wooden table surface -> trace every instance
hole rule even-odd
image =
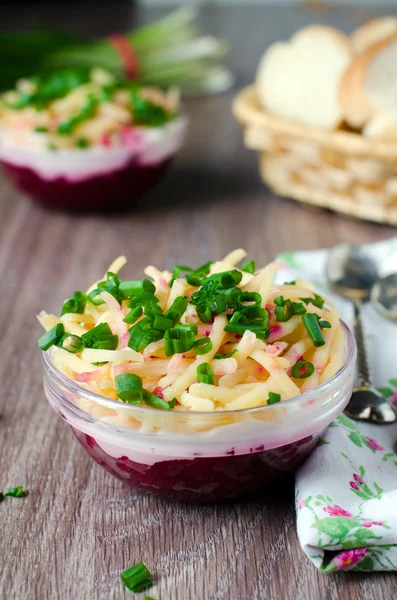
[[[260,183],[255,155],[243,149],[240,130],[229,114],[234,91],[218,97],[189,101],[187,108],[192,120],[188,144],[163,182],[137,209],[126,215],[79,217],[46,212],[32,204],[0,177],[0,270],[1,274],[0,361],[0,489],[22,483],[29,491],[27,499],[8,499],[0,505],[0,598],[6,600],[109,600],[133,597],[120,583],[119,571],[142,559],[154,572],[157,585],[148,593],[158,600],[345,600],[378,600],[396,597],[396,574],[320,574],[302,553],[296,536],[292,481],[261,496],[226,505],[194,505],[172,504],[134,492],[91,461],[74,439],[70,430],[49,408],[42,389],[40,356],[35,342],[41,330],[34,317],[41,308],[55,313],[73,289],[82,289],[101,275],[114,257],[122,253],[129,257],[128,276],[139,277],[148,262],[167,269],[175,263],[198,265],[242,245],[260,265],[270,261],[279,250],[314,249],[344,241],[371,242],[397,234],[393,228],[352,220],[326,212],[315,212],[296,203],[275,197]],[[201,18],[206,28],[226,37],[233,45],[231,61],[241,84],[251,80],[256,63],[266,43],[285,36],[305,22],[320,20],[350,28],[371,15],[371,11],[335,10],[328,13],[315,13],[301,9],[208,9]],[[45,3],[35,4],[35,12],[20,9],[20,3],[5,12],[7,26],[28,25],[42,15],[50,22],[98,33],[150,18],[153,13],[134,13],[126,3],[97,7],[94,24],[86,14],[95,4],[71,4],[64,12]]]

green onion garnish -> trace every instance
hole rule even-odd
[[[307,310],[302,303],[298,302],[292,302],[294,314],[298,315],[302,315],[306,313],[307,311]]]
[[[134,295],[143,292],[154,294],[156,289],[154,284],[150,281],[146,279],[141,280],[129,280],[121,281],[119,285],[119,289],[122,296],[125,299],[129,298]]]
[[[158,304],[159,300],[154,294],[147,292],[139,292],[133,295],[132,295],[128,305],[129,308],[134,308],[137,306],[145,307],[149,305],[153,305]]]
[[[257,325],[252,325],[233,323],[229,323],[224,327],[224,331],[238,335],[243,335],[247,329],[256,334],[257,339],[268,339],[270,332],[270,328],[264,327]]]
[[[126,570],[121,573],[120,576],[125,586],[130,590],[135,593],[142,591],[149,588],[152,585],[151,574],[143,562],[140,562]]]
[[[164,332],[168,329],[172,328],[173,324],[173,320],[162,315],[158,314],[159,315],[155,315],[152,323],[153,329]]]
[[[238,351],[239,350],[235,349],[231,352],[226,354],[218,353],[217,352],[214,356],[214,359],[222,359],[229,358],[235,355]]]
[[[88,147],[89,143],[87,139],[88,138],[80,137],[82,138],[78,138],[76,142],[76,147],[82,149],[84,149]]]
[[[196,352],[198,355],[202,355],[207,353],[211,351],[213,346],[212,343],[211,339],[209,337],[205,337],[199,339],[194,342],[194,348]]]
[[[62,336],[61,340],[56,344],[61,347],[67,351],[73,354],[79,353],[85,348],[85,344],[81,337],[73,334],[66,333]]]
[[[209,261],[203,265],[195,270],[192,270],[185,275],[185,278],[189,285],[195,286],[200,286],[203,279],[209,274],[211,265],[213,264],[213,261]]]
[[[303,361],[299,361],[293,366],[292,371],[292,376],[295,378],[302,379],[310,377],[313,374],[314,370],[314,365],[310,362],[302,360]]]
[[[239,298],[239,303],[242,307],[247,306],[242,303],[250,303],[247,305],[251,306],[255,305],[256,306],[260,306],[262,301],[262,296],[257,292],[242,292]]]
[[[183,265],[176,265],[173,269],[172,274],[174,278],[180,278],[181,274],[184,272],[192,272],[193,270],[191,267]]]
[[[125,374],[120,374],[115,377],[116,389],[117,394],[120,399],[124,402],[130,404],[138,404],[143,402],[143,390],[142,381],[140,377],[134,374],[124,373]]]
[[[146,404],[150,407],[165,410],[170,410],[175,407],[176,402],[176,398],[169,402],[167,402],[161,398],[151,393],[146,390],[143,390],[143,398]]]
[[[281,322],[285,322],[291,319],[294,314],[294,309],[293,304],[290,299],[284,300],[283,296],[279,296],[279,297],[275,299],[275,316],[277,320]]]
[[[129,312],[123,320],[125,323],[133,325],[137,320],[137,319],[141,317],[143,313],[142,306],[138,305]]]
[[[180,320],[182,316],[186,310],[189,301],[187,296],[181,296],[176,298],[169,309],[164,313],[164,317],[172,320],[171,326],[176,325]]]
[[[6,496],[17,498],[21,498],[26,496],[26,492],[23,488],[22,486],[18,486],[14,488],[7,488],[5,493],[5,497]]]
[[[325,320],[319,320],[318,322],[321,329],[327,328],[331,328],[332,327],[330,322]]]
[[[228,271],[214,274],[210,276],[203,279],[201,283],[204,285],[211,281],[219,284],[223,288],[229,288],[237,285],[241,282],[242,278],[242,274],[239,270],[235,269]]]
[[[293,281],[287,282],[286,281],[284,285],[296,285],[296,281],[294,279]]]
[[[81,337],[86,346],[90,348],[97,349],[102,349],[115,350],[118,345],[118,336],[113,334],[108,324],[106,323],[101,323],[82,335]]]
[[[176,324],[174,328],[186,330],[187,331],[192,331],[196,336],[198,332],[198,327],[196,324],[192,324],[189,323],[185,324]]]
[[[208,363],[201,363],[197,368],[197,374],[198,382],[207,384],[214,385],[214,373]]]
[[[267,403],[268,405],[277,403],[281,401],[281,395],[278,393],[272,392],[270,391],[268,395]]]
[[[80,314],[84,313],[87,301],[87,296],[84,292],[76,291],[73,296],[73,298],[66,301],[63,306],[61,312],[61,316],[68,313]]]
[[[248,273],[253,274],[255,273],[255,262],[251,260],[247,260],[243,262],[241,266],[241,270]]]
[[[167,357],[177,353],[183,353],[187,352],[192,349],[195,341],[195,333],[192,331],[180,328],[171,328],[166,331],[164,335],[165,347],[165,353]]]
[[[299,298],[306,304],[312,304],[317,307],[321,309],[323,308],[325,301],[322,297],[314,293],[314,298],[309,297],[307,298]]]
[[[65,332],[64,326],[62,323],[58,323],[52,328],[40,337],[38,341],[38,345],[40,349],[44,351],[48,350],[51,346],[55,344],[61,339]]]
[[[48,127],[44,126],[38,126],[34,128],[34,131],[37,133],[47,133],[48,131]]]
[[[142,599],[145,600],[156,600],[152,597],[146,596]]]
[[[128,342],[128,346],[138,352],[141,352],[145,348],[151,343],[159,340],[164,337],[164,332],[153,329],[152,324],[152,318],[146,317],[131,327],[129,331],[130,337]]]
[[[323,346],[325,344],[325,340],[321,331],[320,327],[319,322],[316,315],[312,313],[308,313],[302,316],[302,320],[308,333],[314,344],[317,347]]]

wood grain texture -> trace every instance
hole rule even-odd
[[[6,499],[0,506],[0,599],[6,600],[116,600],[137,597],[124,590],[119,578],[120,571],[141,559],[152,569],[157,583],[149,593],[158,600],[377,600],[397,597],[396,574],[320,574],[306,558],[298,546],[293,505],[293,482],[262,495],[236,503],[202,506],[169,503],[138,494],[106,473],[83,452],[64,423],[50,410],[42,389],[40,356],[35,342],[41,330],[33,317],[38,310],[58,311],[62,302],[74,289],[81,289],[102,274],[115,255],[123,253],[129,257],[128,276],[139,277],[148,261],[165,269],[178,262],[196,265],[242,245],[258,263],[266,263],[280,250],[321,248],[343,241],[370,242],[395,235],[395,229],[351,220],[326,212],[319,212],[273,196],[260,183],[255,156],[243,149],[240,130],[229,114],[233,91],[220,97],[191,101],[186,105],[192,121],[187,147],[158,189],[128,215],[81,217],[45,212],[14,191],[3,176],[0,180],[0,277],[1,285],[0,346],[0,489],[22,483],[30,492],[26,499]],[[243,84],[252,76],[252,66],[265,42],[258,38],[260,18],[268,32],[283,38],[302,21],[302,10],[267,11],[257,10],[224,9],[202,15],[206,27],[227,37],[234,46],[232,60]],[[123,2],[111,26],[124,23],[129,10]],[[106,14],[102,9],[92,32],[105,31]],[[74,4],[65,14],[64,23],[74,22],[78,10]],[[10,9],[6,16],[11,27],[19,24],[17,12]],[[21,10],[20,22],[27,26],[34,18]],[[334,11],[328,22],[342,21],[343,11]],[[252,31],[252,38],[241,39],[241,31]],[[268,14],[273,17],[273,26],[266,25]],[[147,19],[153,13],[143,13],[138,18]],[[40,3],[43,14],[47,3]],[[353,20],[351,11],[345,18]]]

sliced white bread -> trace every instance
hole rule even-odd
[[[397,34],[394,34],[374,44],[355,57],[345,72],[340,83],[339,103],[345,120],[354,127],[361,128],[379,112],[395,108],[397,104]]]
[[[371,20],[355,30],[351,35],[351,42],[354,52],[359,53],[364,51],[375,43],[380,41],[388,37],[392,34],[397,32],[397,17],[390,16],[386,16],[377,19]]]
[[[297,32],[288,43],[281,42],[271,45],[260,61],[256,79],[256,88],[260,102],[264,109],[278,116],[311,126],[331,130],[337,128],[341,121],[341,111],[337,100],[341,77],[353,55],[348,38],[337,30],[324,26],[311,26]]]

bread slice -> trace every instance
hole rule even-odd
[[[364,51],[375,43],[380,41],[388,37],[394,33],[397,33],[397,17],[390,16],[386,16],[377,19],[371,20],[355,30],[351,35],[351,42],[354,52],[359,53]]]
[[[337,30],[324,26],[311,26],[297,32],[289,42],[281,42],[271,45],[260,61],[256,79],[256,88],[261,105],[273,114],[311,126],[326,129],[335,129],[341,121],[341,112],[337,101],[340,79],[353,55],[348,38]]]
[[[374,44],[361,54],[357,55],[343,75],[340,85],[339,102],[343,116],[350,125],[357,128],[361,128],[378,112],[395,108],[397,104],[397,33]]]

